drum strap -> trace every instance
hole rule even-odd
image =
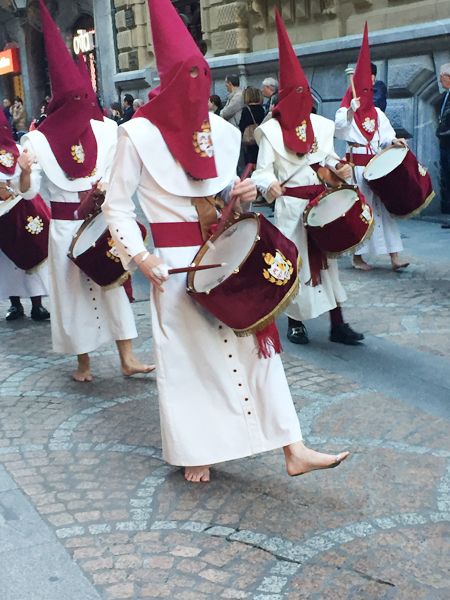
[[[357,181],[355,169],[355,166],[367,166],[368,162],[373,158],[374,154],[371,148],[370,142],[366,145],[353,142],[348,142],[350,152],[346,154],[346,158],[351,167],[352,171],[353,180],[356,184]],[[366,154],[354,154],[354,148],[366,148]],[[362,161],[367,160],[367,163]]]
[[[214,196],[210,196],[206,197],[199,197],[193,198],[193,203],[196,209],[198,215],[201,232],[203,241],[206,242],[210,235],[210,229],[212,225],[218,223],[217,210],[219,207],[217,204],[217,198]]]
[[[310,201],[317,197],[321,194],[327,190],[326,186],[322,184],[315,184],[317,185],[302,186],[290,188],[286,188],[285,196],[288,196]]]

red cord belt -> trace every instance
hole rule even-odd
[[[51,209],[52,213],[51,218],[58,220],[81,220],[74,213],[80,208],[81,204],[80,202],[72,202],[68,203],[64,202],[55,202],[51,201]]]
[[[203,245],[203,240],[200,227],[199,222],[170,222],[168,223],[151,223],[150,226],[153,238],[155,248],[178,247],[200,246]]]
[[[374,157],[376,155],[372,154],[357,154],[353,153],[351,156],[348,152],[346,156],[346,158],[349,163],[353,163],[356,166],[361,166],[365,167]]]

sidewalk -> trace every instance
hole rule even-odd
[[[351,268],[349,258],[341,261],[342,279],[350,296],[343,313],[353,327],[369,334],[363,347],[345,347],[327,342],[328,324],[324,317],[307,324],[312,342],[304,348],[285,342],[285,319],[279,323],[285,351],[283,360],[307,445],[335,453],[348,448],[352,455],[339,468],[290,479],[285,473],[281,450],[213,467],[210,484],[186,484],[181,471],[162,462],[155,374],[122,378],[116,347],[104,347],[92,355],[93,384],[77,384],[71,380],[75,359],[51,354],[49,323],[34,323],[28,318],[12,323],[0,322],[0,546],[0,600],[62,600],[135,599],[218,600],[223,598],[258,600],[449,600],[450,594],[449,552],[450,548],[450,342],[450,234],[434,223],[412,222],[401,225],[410,266],[404,273],[392,273],[385,259],[376,259],[377,270],[366,274]],[[147,301],[142,299],[146,284],[138,279],[135,285],[139,301],[133,305],[139,333],[135,346],[140,359],[152,360],[152,343]],[[0,301],[0,316],[9,303]]]

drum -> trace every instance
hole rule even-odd
[[[111,289],[122,285],[132,272],[124,269],[110,233],[105,215],[101,212],[86,219],[73,238],[69,251],[68,256],[77,266],[97,284],[106,289]],[[144,242],[147,238],[147,230],[142,224],[138,223]]]
[[[235,332],[239,336],[260,332],[273,323],[277,316],[281,314],[298,293],[299,285],[298,275],[301,263],[297,247],[266,219],[262,215],[255,213],[247,213],[230,219],[222,233],[214,234],[209,240],[213,245],[206,243],[199,251],[193,261],[192,265],[227,263],[223,267],[189,273],[187,277],[187,289],[189,294],[207,310]]]
[[[435,195],[429,173],[418,161],[414,154],[406,148],[390,147],[377,154],[367,165],[364,172],[364,176],[370,188],[380,199],[392,217],[408,219],[414,217],[427,207]]]
[[[48,256],[48,246],[51,211],[40,195],[30,200],[25,200],[20,196],[12,197],[0,204],[0,248],[9,259],[19,268],[30,274],[38,270]]]
[[[372,234],[374,225],[371,207],[367,204],[364,197],[357,186],[342,185],[341,187],[332,189],[323,193],[310,203],[306,208],[303,215],[303,222],[308,234],[322,251],[332,258],[338,257],[344,253],[353,252]]]

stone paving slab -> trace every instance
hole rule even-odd
[[[9,475],[9,482],[0,477],[0,505],[5,515],[21,506],[12,499],[26,497],[48,543],[0,553],[0,589],[7,589],[6,600],[54,600],[47,591],[57,590],[57,600],[73,599],[59,578],[68,565],[55,558],[58,548],[87,584],[89,591],[73,598],[134,599],[219,600],[223,598],[258,600],[448,600],[450,596],[450,448],[449,421],[427,410],[426,402],[416,406],[378,388],[376,376],[368,387],[348,371],[339,375],[339,361],[350,365],[366,350],[331,347],[336,361],[326,366],[312,362],[314,343],[296,355],[285,352],[283,360],[306,443],[333,453],[348,448],[352,455],[339,468],[290,479],[285,473],[281,450],[214,466],[210,484],[187,485],[180,470],[162,462],[155,374],[123,379],[115,346],[102,347],[93,357],[94,382],[80,385],[70,380],[76,361],[50,353],[49,323],[32,323],[28,318],[16,323],[0,322],[0,463]],[[414,351],[419,375],[420,355],[426,357],[423,376],[448,360],[444,329],[448,311],[449,265],[412,257],[415,268],[408,277],[385,270],[383,264],[368,276],[351,269],[347,259],[341,261],[344,280],[349,290],[348,320],[371,334],[400,358]],[[134,344],[139,357],[150,362],[153,353],[147,301],[133,305],[140,337]],[[47,568],[55,569],[47,589],[29,583]],[[408,364],[399,374],[408,390]],[[28,564],[17,576],[13,564]],[[413,321],[415,317],[421,333],[411,333]],[[424,328],[434,328],[440,333],[424,334]],[[31,589],[23,594],[14,582]],[[433,397],[442,403],[437,385]],[[0,301],[0,312],[8,305]]]

